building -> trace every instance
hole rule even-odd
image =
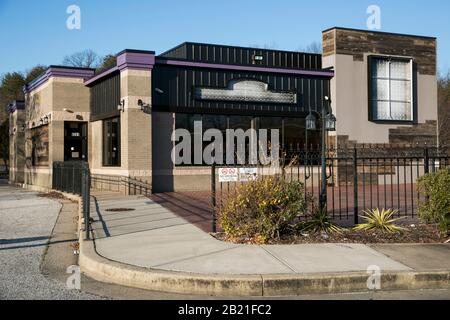
[[[284,150],[300,149],[321,143],[321,131],[307,131],[305,121],[307,115],[321,112],[326,96],[331,97],[331,105],[337,118],[337,130],[328,137],[329,144],[335,146],[370,144],[422,144],[435,145],[437,140],[437,119],[436,38],[335,28],[323,31],[323,55],[294,52],[193,43],[185,43],[157,56],[152,51],[124,50],[118,54],[116,66],[97,75],[93,70],[51,66],[42,76],[25,87],[25,160],[23,180],[11,174],[11,181],[50,188],[53,161],[87,160],[94,178],[93,187],[127,191],[126,182],[137,181],[151,185],[153,192],[197,190],[208,189],[210,184],[210,168],[206,165],[174,165],[171,156],[173,146],[172,135],[174,129],[186,129],[194,136],[193,121],[202,121],[202,131],[212,128],[223,130],[234,129],[264,128],[281,130],[281,145]],[[13,147],[23,142],[18,139],[12,141]],[[12,162],[20,165],[11,152]],[[15,127],[19,124],[15,119],[10,126]],[[12,114],[19,112],[11,109]]]

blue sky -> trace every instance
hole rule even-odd
[[[450,21],[448,17],[450,2],[439,0],[420,1],[416,0],[350,0],[340,1],[322,0],[318,1],[288,0],[188,0],[46,0],[33,1],[17,0],[0,0],[0,38],[2,42],[0,53],[0,74],[12,71],[24,71],[38,64],[59,64],[66,55],[89,48],[101,55],[118,52],[125,48],[152,50],[160,53],[184,41],[192,41],[245,46],[268,46],[283,50],[296,50],[321,39],[321,31],[334,26],[366,29],[367,7],[374,4],[381,8],[382,31],[425,35],[438,37],[439,68],[441,72],[450,69]],[[70,30],[66,29],[67,7],[74,4],[81,8],[81,30]]]

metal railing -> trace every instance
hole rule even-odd
[[[97,174],[91,174],[91,185],[93,189],[101,190],[105,190],[117,192],[124,192],[128,195],[150,195],[152,192],[152,185],[142,179],[132,177],[122,176],[116,176]]]
[[[417,189],[417,179],[424,175],[450,166],[450,155],[436,148],[415,147],[411,148],[396,148],[367,146],[357,148],[331,149],[326,151],[326,175],[327,179],[326,194],[326,206],[329,214],[334,220],[350,225],[359,223],[358,218],[362,211],[377,208],[396,209],[398,217],[417,218],[418,214],[418,203],[423,200]],[[281,176],[290,181],[301,181],[305,187],[303,191],[318,200],[322,189],[321,176],[322,172],[321,163],[321,150],[292,150],[285,152],[278,169],[256,166],[257,174],[258,179],[276,175]],[[212,231],[216,230],[216,212],[224,203],[228,197],[233,195],[239,185],[246,182],[237,181],[231,182],[220,182],[218,177],[220,168],[233,168],[237,169],[254,166],[237,165],[229,166],[214,165],[211,169],[211,183]],[[303,218],[308,219],[310,213]]]
[[[81,161],[74,161],[70,162],[53,162],[52,187],[54,189],[60,191],[79,195],[82,199],[82,206],[85,228],[85,238],[90,239],[90,187],[91,181],[89,166],[87,162]]]

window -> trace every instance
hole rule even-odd
[[[372,57],[370,60],[370,89],[369,94],[371,113],[371,120],[403,121],[413,121],[413,103],[412,94],[413,90],[412,63],[412,59],[404,59],[386,58]]]
[[[103,120],[103,166],[120,166],[120,117]]]
[[[64,122],[64,161],[69,161],[80,160],[87,161],[87,122]]]
[[[270,130],[275,129],[279,129],[280,148],[290,154],[305,150],[307,145],[309,150],[319,150],[321,142],[321,130],[307,132],[305,126],[305,118],[260,117],[240,116],[212,115],[188,114],[177,113],[175,116],[175,129],[185,129],[190,132],[192,152],[190,163],[185,163],[180,166],[191,165],[195,163],[194,154],[194,121],[201,121],[203,135],[207,129],[218,129],[223,133],[224,163],[226,162],[226,129],[241,129],[245,131],[251,128],[260,129],[269,129],[268,134],[269,144],[271,136]],[[245,140],[246,162],[249,159],[250,141],[248,137]],[[235,137],[235,152],[236,154],[238,141]],[[203,150],[210,142],[203,142]],[[182,151],[180,156],[183,156]]]

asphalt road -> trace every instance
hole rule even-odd
[[[1,184],[0,191],[0,299],[49,299],[53,300],[64,299],[89,299],[98,298],[94,295],[87,294],[76,290],[68,290],[64,282],[57,281],[43,275],[40,270],[40,264],[61,207],[60,203],[54,200],[38,197],[36,193],[22,190]]]
[[[195,299],[203,300],[216,299],[211,297],[172,294],[135,289],[102,283],[82,276],[81,281],[81,290],[69,290],[66,286],[66,280],[69,275],[65,273],[67,266],[76,264],[76,259],[70,245],[76,241],[75,231],[76,227],[74,205],[66,202],[63,209],[61,204],[55,200],[39,197],[35,193],[8,186],[0,182],[0,300],[11,299],[38,299],[51,300],[68,299],[72,300],[111,299],[190,300]],[[406,300],[450,299],[450,290],[418,290],[414,291],[372,292],[351,294],[311,295],[287,298],[297,300],[315,300],[319,299],[332,300],[383,300],[387,299]]]

